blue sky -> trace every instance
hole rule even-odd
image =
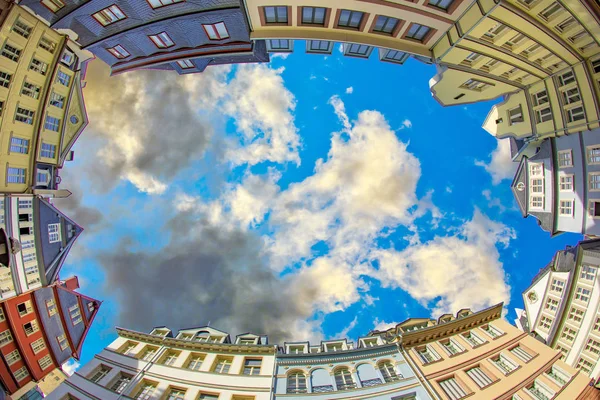
[[[63,185],[75,194],[57,205],[86,228],[61,272],[61,276],[79,275],[83,293],[104,301],[86,342],[81,361],[86,362],[116,337],[114,325],[143,330],[165,324],[174,329],[209,323],[234,335],[250,330],[269,335],[272,341],[318,339],[347,336],[353,340],[372,329],[413,317],[434,317],[466,307],[482,308],[505,300],[511,321],[514,307],[521,307],[521,292],[540,268],[549,262],[555,251],[579,240],[581,236],[566,234],[552,239],[531,219],[522,219],[509,189],[513,168],[506,156],[506,149],[480,127],[493,102],[445,108],[432,99],[427,85],[436,68],[411,59],[402,66],[380,62],[375,54],[368,60],[345,57],[337,49],[328,57],[298,51],[288,56],[274,56],[270,64],[208,68],[203,74],[181,77],[170,73],[139,71],[108,78],[108,69],[97,60],[91,63],[84,92],[91,123],[75,147],[76,159],[63,169]]]

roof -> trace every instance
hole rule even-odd
[[[527,171],[527,157],[523,157],[520,162],[511,185],[511,189],[523,217],[527,217],[527,196],[528,192]]]

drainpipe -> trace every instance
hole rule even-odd
[[[430,395],[436,400],[440,400],[440,398],[435,391],[431,385],[418,368],[413,362],[408,353],[402,348],[401,344],[397,344],[399,351],[407,361],[411,368],[416,372],[418,376],[420,381],[424,384],[425,388]]]
[[[274,400],[275,388],[275,384],[277,368],[277,362],[278,346],[274,345],[275,348],[274,361],[272,376],[272,380],[270,394],[270,400]]]

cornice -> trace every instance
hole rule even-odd
[[[276,361],[278,365],[303,365],[316,363],[339,362],[358,360],[374,357],[395,354],[400,354],[396,345],[391,346],[387,346],[388,348],[377,351],[352,353],[347,352],[335,354],[327,353],[322,353],[304,354],[299,357],[289,358],[282,358],[278,357]]]

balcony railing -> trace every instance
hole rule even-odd
[[[356,388],[356,384],[353,382],[349,382],[351,383],[338,383],[337,385],[337,389],[340,390],[347,390]]]
[[[384,376],[384,379],[386,383],[395,382],[395,381],[399,381],[404,378],[403,375],[391,375],[389,376]]]
[[[288,394],[292,394],[307,393],[307,387],[301,388],[288,387],[286,393]],[[313,389],[314,391],[314,388]]]
[[[375,386],[380,385],[383,383],[379,378],[373,378],[375,379],[364,380],[366,381],[361,381],[362,386],[365,387],[371,387]]]
[[[331,385],[322,385],[320,386],[313,386],[312,389],[312,393],[316,393],[333,392],[334,390],[333,386]]]

